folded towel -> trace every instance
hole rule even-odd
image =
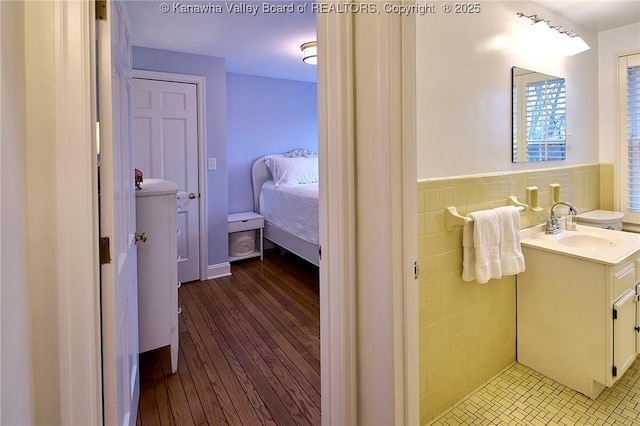
[[[513,206],[505,206],[494,209],[498,218],[500,237],[500,261],[503,275],[514,275],[525,271],[525,260],[521,250],[520,239],[520,217],[519,210]]]
[[[500,278],[502,274],[500,258],[500,228],[497,213],[493,210],[485,210],[469,213],[474,224],[475,269],[476,280],[480,283],[485,283],[494,278]]]
[[[476,279],[475,268],[476,261],[475,257],[474,234],[474,222],[469,220],[468,219],[463,228],[463,269],[462,276],[463,280],[468,282]]]

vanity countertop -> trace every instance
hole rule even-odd
[[[520,233],[522,247],[529,247],[604,264],[613,265],[617,264],[636,252],[640,251],[640,234],[579,225],[575,231],[565,230],[558,234],[546,234],[544,224],[524,229]]]

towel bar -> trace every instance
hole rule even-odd
[[[450,206],[445,209],[445,226],[447,231],[451,231],[462,227],[468,222],[473,220],[469,217],[460,215],[457,211],[456,207]],[[515,196],[509,196],[508,199],[509,204],[517,207],[521,211],[529,211],[529,206],[523,203],[519,202]]]

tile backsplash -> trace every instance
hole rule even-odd
[[[422,180],[418,182],[418,247],[420,271],[419,282],[420,394],[421,424],[425,424],[444,412],[465,396],[514,362],[516,355],[516,319],[515,276],[508,276],[483,284],[462,281],[462,228],[450,232],[445,229],[444,208],[454,205],[460,214],[507,205],[507,198],[513,194],[522,202],[526,202],[526,187],[538,186],[538,201],[543,210],[539,212],[522,212],[520,225],[524,228],[541,223],[548,217],[551,204],[550,184],[560,184],[560,199],[574,204],[579,212],[596,209],[613,209],[613,164],[591,164],[586,165],[531,171]]]

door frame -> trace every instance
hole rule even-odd
[[[370,28],[383,28],[393,39],[371,44],[367,51],[375,56],[357,59],[360,67],[375,58],[384,62],[371,70],[372,76],[387,78],[383,73],[411,75],[405,55],[415,49],[415,42],[399,20],[385,14],[368,17],[374,22],[364,23],[359,33],[353,14],[318,14],[318,37],[320,52],[336,61],[319,65],[319,75],[324,72],[326,80],[318,86],[320,123],[330,126],[319,140],[321,170],[330,170],[338,176],[324,187],[325,197],[346,202],[345,210],[337,204],[322,208],[323,220],[332,226],[322,241],[325,246],[321,265],[330,268],[321,270],[321,302],[323,424],[353,424],[361,413],[371,408],[387,417],[405,416],[405,424],[419,424],[417,379],[417,345],[417,312],[415,283],[407,267],[414,259],[416,234],[411,232],[417,219],[411,206],[418,194],[413,189],[417,182],[411,172],[415,169],[415,140],[401,130],[408,124],[401,113],[411,99],[394,97],[386,104],[360,105],[355,98],[355,38],[370,34]],[[60,193],[56,209],[60,229],[58,249],[77,254],[67,266],[76,265],[76,269],[60,270],[57,282],[61,310],[55,321],[63,334],[60,344],[60,410],[64,424],[102,424],[100,366],[100,342],[99,267],[97,259],[97,220],[95,148],[86,147],[89,139],[95,144],[95,107],[87,109],[88,104],[95,105],[95,61],[94,2],[61,1],[50,4],[54,43],[57,47],[53,71],[61,82],[55,95],[63,113],[50,112],[63,125],[53,137],[60,154],[77,152],[85,168],[63,154],[56,159]],[[353,236],[359,240],[359,247],[369,240],[360,240],[363,234],[370,233],[378,243],[394,238],[393,248],[398,248],[398,240],[393,237],[386,221],[383,237],[375,237],[381,225],[366,223],[356,229],[355,202],[348,199],[357,194],[354,181],[342,189],[334,184],[355,177],[355,106],[367,117],[367,107],[373,114],[367,120],[377,120],[382,113],[393,117],[381,125],[386,133],[376,138],[377,149],[384,149],[390,142],[401,143],[401,152],[394,148],[393,157],[380,171],[378,164],[357,163],[360,168],[376,168],[376,183],[392,180],[397,190],[399,172],[403,183],[401,207],[394,205],[393,214],[401,213],[394,225],[403,238],[401,245],[404,261],[392,256],[379,265],[374,258],[360,257]],[[358,317],[357,289],[364,284],[359,273],[370,267],[369,275],[375,278],[375,291],[381,290],[392,299],[372,298],[366,315],[374,314],[379,307],[394,323],[385,328],[384,338],[394,350],[390,361],[369,363],[363,369],[357,362],[367,355],[368,343],[358,336],[362,324]],[[362,393],[361,376],[380,374],[391,379],[391,386]],[[379,84],[415,96],[415,82],[394,78]],[[393,54],[400,47],[404,59],[398,62]],[[382,194],[386,207],[392,194]],[[76,182],[78,187],[64,186],[64,182]],[[404,163],[409,170],[397,170]],[[341,95],[336,88],[350,91]],[[385,281],[392,271],[393,281]],[[383,272],[377,278],[371,271]],[[327,139],[333,135],[339,136],[338,140]],[[95,177],[89,183],[87,175]],[[339,113],[331,112],[333,106]]]
[[[202,237],[207,235],[208,223],[208,218],[206,166],[206,126],[204,125],[206,114],[205,98],[206,88],[206,80],[204,76],[193,75],[141,70],[134,69],[131,76],[135,79],[142,79],[160,81],[195,84],[196,88],[197,115],[198,159],[199,211],[199,246],[200,250],[199,261],[199,272],[200,280],[207,280],[208,253],[207,239]]]
[[[34,423],[49,422],[59,424],[102,424],[102,403],[100,269],[98,250],[98,185],[96,135],[96,43],[95,2],[58,1],[54,2],[25,2],[24,38],[27,63],[25,71],[27,81],[32,80],[52,89],[39,91],[40,87],[27,87],[26,113],[39,122],[39,133],[34,137],[27,135],[27,161],[33,161],[33,152],[54,153],[45,167],[33,162],[25,165],[37,182],[46,178],[49,183],[42,191],[51,191],[56,202],[46,210],[29,212],[27,220],[28,234],[37,233],[45,222],[51,233],[29,237],[38,243],[27,250],[27,264],[31,267],[27,279],[28,291],[34,291],[34,280],[45,279],[53,297],[47,304],[46,319],[34,313],[43,309],[30,299],[31,321],[46,320],[46,329],[35,323],[29,323],[31,360],[26,356],[23,362],[30,362],[33,385],[30,404]],[[33,195],[33,183],[27,183],[27,190]],[[36,361],[34,351],[44,354]],[[49,340],[43,337],[45,333],[53,337]],[[42,263],[45,255],[50,261]]]
[[[418,287],[416,266],[417,256],[417,190],[416,133],[415,18],[404,18],[390,14],[328,14],[317,16],[318,50],[318,90],[320,185],[320,242],[325,248],[320,259],[322,425],[372,423],[418,425],[420,421],[419,383]]]

